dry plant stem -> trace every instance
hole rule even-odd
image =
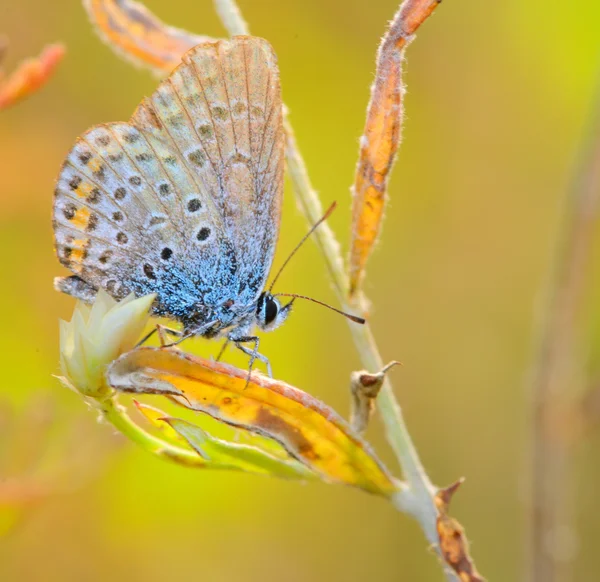
[[[434,489],[426,475],[404,423],[400,407],[395,398],[390,382],[386,379],[383,384],[378,400],[378,408],[386,428],[388,439],[400,462],[405,477],[411,489],[424,489],[430,494],[433,520],[433,531],[435,531],[435,518],[437,514],[433,499]],[[316,222],[323,212],[318,196],[311,186],[304,163],[296,146],[294,134],[287,119],[284,123],[287,137],[286,146],[286,157],[288,164],[288,170],[300,207],[310,223]],[[315,239],[323,254],[338,297],[342,303],[342,309],[350,311],[357,306],[347,304],[346,299],[347,280],[338,244],[330,227],[325,222],[314,234]],[[381,370],[384,365],[368,323],[359,325],[350,322],[349,326],[363,365],[368,370]],[[432,544],[437,539],[434,534]]]
[[[384,424],[387,438],[399,461],[407,485],[397,496],[395,505],[399,509],[412,515],[420,524],[429,542],[438,550],[438,537],[436,526],[438,511],[435,505],[434,496],[436,491],[422,465],[403,418],[401,409],[395,397],[391,383],[386,377],[377,400],[378,411]],[[285,118],[287,169],[299,204],[309,223],[313,224],[324,214],[319,198],[310,183],[304,162],[296,146],[294,135],[289,121]],[[314,233],[315,239],[324,256],[327,268],[343,310],[350,311],[357,308],[356,304],[351,305],[347,304],[346,291],[348,284],[340,251],[340,247],[330,227],[325,222]],[[385,367],[368,323],[361,325],[349,322],[350,329],[363,366],[368,370],[379,370]],[[454,574],[446,570],[447,580],[458,580]]]
[[[581,372],[579,356],[575,351],[577,310],[585,285],[593,239],[597,226],[600,197],[600,86],[595,97],[593,118],[588,125],[591,129],[582,149],[581,162],[576,170],[572,188],[565,201],[564,221],[549,279],[539,325],[537,350],[531,372],[532,417],[531,454],[528,464],[531,468],[530,497],[529,549],[526,579],[535,582],[561,582],[570,576],[568,563],[562,562],[552,542],[559,543],[555,535],[566,528],[573,528],[569,514],[569,481],[572,447],[569,428],[579,391],[572,381]]]
[[[378,410],[384,424],[387,438],[399,461],[407,486],[399,493],[395,504],[397,508],[414,516],[421,526],[427,539],[438,552],[438,544],[439,540],[436,528],[436,522],[438,514],[434,499],[436,491],[422,465],[403,418],[401,409],[395,397],[391,383],[386,377],[377,400]],[[298,203],[309,223],[314,224],[323,214],[322,206],[317,194],[311,186],[304,162],[296,145],[294,134],[288,120],[284,118],[284,126],[286,133],[286,158],[288,165],[287,170],[294,188]],[[347,299],[348,282],[340,251],[340,246],[328,224],[324,222],[314,234],[315,239],[324,256],[327,268],[343,310],[350,311],[359,307],[364,314],[362,306],[366,303],[359,294],[357,302],[349,306]],[[369,324],[359,325],[349,322],[350,329],[363,366],[368,370],[381,370],[384,365]],[[456,581],[456,576],[446,568],[445,573],[448,580]]]
[[[414,516],[420,524],[428,540],[437,550],[439,541],[436,529],[436,521],[438,513],[434,500],[436,489],[431,483],[421,463],[404,421],[400,407],[394,395],[391,383],[386,378],[378,399],[378,409],[385,426],[387,437],[398,458],[408,486],[400,492],[396,504],[397,508]],[[323,214],[323,209],[318,196],[310,183],[304,162],[296,145],[294,134],[286,115],[283,120],[286,133],[286,151],[287,169],[300,207],[309,223],[314,224]],[[345,310],[355,306],[348,305],[346,299],[348,284],[339,244],[329,226],[325,222],[314,232],[315,239],[324,256],[327,267],[336,292]],[[350,322],[351,332],[363,365],[367,370],[381,370],[384,365],[368,323],[362,326]],[[231,18],[223,21],[230,35],[249,34],[248,26],[240,19]],[[235,3],[228,0],[215,0],[218,13],[230,16],[239,12]],[[446,570],[447,580],[458,580],[453,573]]]
[[[235,1],[227,0],[216,0],[214,1],[216,11],[224,26],[231,36],[240,35],[250,35],[248,25],[244,19],[240,10]]]

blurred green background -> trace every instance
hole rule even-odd
[[[406,117],[402,149],[393,176],[383,236],[369,267],[366,290],[373,304],[371,322],[385,360],[400,359],[405,365],[392,371],[396,392],[425,466],[435,483],[447,484],[464,475],[468,479],[451,508],[467,530],[478,567],[489,580],[515,580],[522,574],[527,403],[526,374],[531,353],[533,316],[591,104],[600,57],[600,5],[590,0],[573,3],[445,0],[408,50]],[[138,102],[157,85],[151,75],[120,60],[96,37],[79,2],[31,0],[19,2],[0,1],[0,29],[10,37],[9,68],[54,40],[64,41],[69,53],[44,91],[0,114],[0,220],[2,396],[21,425],[40,391],[53,399],[52,416],[61,427],[73,426],[67,456],[81,443],[93,472],[79,484],[77,466],[63,476],[67,486],[33,504],[15,524],[0,518],[0,580],[9,582],[131,580],[280,581],[441,580],[442,574],[417,525],[381,500],[354,490],[318,484],[302,485],[242,475],[194,472],[153,459],[126,442],[107,452],[100,443],[114,439],[110,428],[96,425],[95,414],[51,377],[58,372],[58,318],[70,318],[74,300],[53,292],[52,278],[65,272],[53,255],[51,224],[53,180],[76,136],[95,123],[127,119]],[[395,0],[307,0],[303,2],[239,1],[253,33],[270,39],[279,57],[284,98],[312,179],[325,205],[336,199],[340,207],[329,221],[347,249],[349,226],[349,197],[377,44],[398,4]],[[278,377],[311,392],[347,415],[349,373],[361,367],[342,317],[307,303],[299,304],[289,322],[261,343]],[[575,580],[594,580],[597,520],[598,434],[590,436],[578,453]],[[279,282],[279,290],[306,294],[336,303],[315,245],[306,245]],[[148,0],[145,4],[168,23],[213,36],[225,35],[208,0]],[[287,187],[277,265],[308,229]],[[377,418],[367,434],[384,460],[396,470]],[[45,449],[50,436],[32,432],[27,447]],[[599,313],[589,310],[587,334],[598,335]],[[0,464],[0,481],[5,483],[18,472]],[[200,353],[213,353],[214,346],[200,340],[192,347]],[[2,450],[12,449],[14,433],[4,430]]]

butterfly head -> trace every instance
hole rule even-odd
[[[257,326],[264,331],[270,331],[275,329],[281,325],[287,318],[292,309],[293,299],[288,303],[282,306],[278,299],[269,292],[265,291],[260,296],[257,303],[255,318]]]

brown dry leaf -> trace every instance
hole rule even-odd
[[[437,520],[437,530],[439,538],[439,547],[445,562],[451,567],[462,582],[485,582],[484,578],[478,573],[475,565],[469,554],[469,545],[463,528],[458,521],[447,514],[448,507],[452,497],[464,480],[460,480],[444,489],[440,489],[435,498],[435,502],[439,512]]]
[[[149,67],[156,73],[160,75],[171,72],[180,62],[183,54],[198,44],[216,40],[210,37],[195,35],[184,30],[169,26],[164,23],[141,4],[130,0],[83,0],[91,21],[102,39],[114,50],[136,64]]]
[[[406,0],[395,15],[378,49],[376,77],[371,89],[371,98],[368,106],[365,130],[360,142],[360,151],[352,193],[353,199],[351,245],[349,267],[350,293],[351,297],[358,289],[363,277],[366,264],[380,231],[385,203],[388,178],[399,146],[403,112],[402,98],[404,93],[402,81],[402,63],[405,49],[420,25],[434,10],[442,0]]]
[[[24,60],[11,75],[5,78],[0,74],[0,109],[6,108],[40,89],[49,80],[65,53],[65,47],[60,44],[47,45],[38,57]],[[6,50],[7,44],[6,39],[0,39],[0,59],[2,59]]]
[[[375,401],[383,384],[386,373],[393,367],[401,363],[393,360],[377,373],[371,373],[365,370],[356,371],[351,374],[351,402],[350,425],[357,433],[362,435],[366,430],[369,420],[375,409]]]

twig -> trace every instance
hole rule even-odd
[[[556,534],[566,526],[571,527],[568,507],[571,446],[568,425],[572,418],[580,391],[571,383],[579,369],[580,363],[575,348],[577,311],[585,284],[594,233],[597,229],[598,207],[600,200],[600,85],[595,99],[589,133],[581,149],[581,161],[578,165],[570,192],[565,201],[564,220],[548,280],[545,299],[540,316],[536,351],[531,372],[531,401],[532,426],[530,459],[530,510],[528,561],[526,579],[535,582],[553,582],[564,579],[566,572],[560,573],[566,565],[558,550]]]
[[[417,455],[403,420],[400,408],[394,396],[391,383],[385,378],[378,400],[378,408],[386,428],[388,439],[400,462],[405,477],[411,486],[417,485],[417,490],[427,491],[431,497],[431,508],[435,507],[433,497],[435,490],[429,481]],[[294,134],[287,118],[284,124],[287,136],[286,149],[286,156],[288,163],[288,170],[299,204],[309,223],[314,223],[322,214],[322,207],[318,196],[311,186],[303,160],[296,146]],[[339,245],[330,227],[325,223],[315,233],[315,239],[323,254],[337,294],[345,310],[351,310],[353,306],[347,304],[345,291],[348,287]],[[364,367],[369,370],[381,370],[384,365],[368,323],[361,325],[350,323],[351,332]],[[434,509],[431,514],[430,524],[435,532],[435,519],[438,511]],[[431,543],[436,543],[437,538],[434,533],[432,538],[427,537]]]
[[[427,539],[441,558],[439,539],[436,527],[438,512],[435,502],[436,489],[429,479],[421,463],[403,418],[401,409],[394,395],[391,383],[385,378],[377,403],[385,427],[387,437],[401,465],[408,487],[399,492],[395,505],[399,509],[410,514],[419,522]],[[294,134],[286,114],[284,118],[284,126],[286,133],[286,150],[287,168],[298,203],[309,224],[314,224],[323,214],[321,202],[310,182],[304,161],[297,147]],[[339,245],[330,227],[325,223],[315,233],[315,239],[323,255],[337,295],[344,309],[348,310],[352,307],[347,302],[348,282]],[[350,329],[364,368],[370,370],[381,370],[384,365],[369,325],[350,324]],[[230,35],[249,34],[248,27],[242,19],[230,18],[225,24]],[[224,10],[231,16],[238,9],[232,0],[214,0],[220,15]],[[459,580],[453,572],[445,567],[446,580],[453,581]]]
[[[217,13],[223,24],[231,36],[240,35],[250,35],[248,26],[236,2],[231,0],[215,0],[215,8]]]

